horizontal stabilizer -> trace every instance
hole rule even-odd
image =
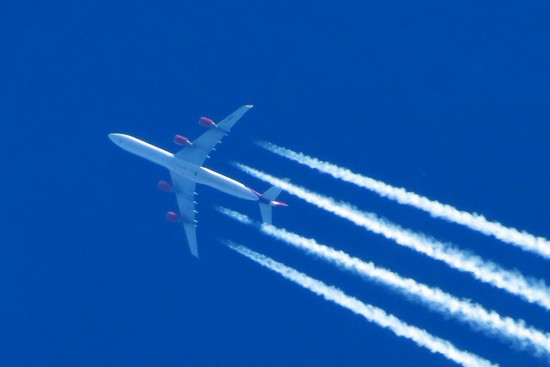
[[[259,203],[260,211],[263,223],[268,224],[272,224],[272,206],[287,206],[284,203],[275,201],[279,194],[281,193],[282,189],[276,186],[272,186],[262,194],[263,198],[269,203],[261,202]],[[287,178],[283,180],[288,183],[289,179]]]
[[[270,201],[275,200],[278,196],[281,193],[282,189],[276,186],[272,186],[262,194],[262,196]],[[290,179],[286,178],[282,181],[288,182],[289,180]]]
[[[263,203],[259,203],[262,220],[263,223],[268,224],[272,224],[272,208],[270,205]]]

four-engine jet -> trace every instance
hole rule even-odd
[[[174,142],[184,148],[178,152],[173,154],[136,138],[123,134],[113,133],[108,136],[119,147],[141,157],[167,168],[171,173],[172,184],[162,180],[158,184],[159,190],[176,193],[180,216],[174,212],[167,212],[167,220],[183,223],[191,253],[198,258],[198,252],[196,235],[195,204],[195,187],[197,183],[207,185],[226,193],[247,200],[259,201],[262,220],[266,223],[271,223],[271,210],[273,206],[288,206],[284,203],[275,200],[281,191],[280,187],[272,187],[262,194],[251,189],[239,182],[202,166],[209,154],[231,128],[252,106],[246,104],[217,124],[208,118],[201,117],[198,123],[209,130],[192,142],[182,135],[175,135]]]

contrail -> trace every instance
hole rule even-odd
[[[278,187],[320,208],[350,221],[374,233],[379,234],[401,245],[440,261],[457,270],[469,273],[477,279],[519,297],[528,302],[536,304],[550,311],[550,291],[544,281],[525,277],[518,272],[506,270],[493,262],[485,261],[478,256],[432,239],[426,236],[400,227],[386,220],[378,218],[375,214],[363,212],[346,203],[338,203],[332,198],[323,196],[296,185],[292,184],[240,163],[236,163],[237,167],[255,177]]]
[[[317,159],[268,142],[257,142],[260,146],[276,154],[331,176],[367,189],[401,204],[409,205],[427,212],[434,217],[441,218],[451,222],[463,225],[471,229],[496,238],[504,242],[541,256],[550,260],[550,241],[542,237],[537,237],[531,234],[487,220],[484,216],[459,210],[451,206],[408,191],[403,188],[394,187],[385,183],[356,173],[328,162]]]
[[[526,326],[523,320],[517,321],[508,317],[503,317],[494,311],[488,311],[480,305],[467,300],[462,300],[437,288],[433,288],[409,278],[404,278],[399,275],[384,268],[378,267],[371,262],[366,262],[342,252],[299,235],[267,224],[263,224],[258,227],[263,233],[300,249],[311,255],[318,257],[344,270],[350,271],[365,278],[382,284],[400,292],[421,302],[430,308],[447,316],[453,316],[475,328],[511,341],[517,346],[524,349],[530,348],[534,350],[537,356],[544,354],[550,357],[550,336],[534,328]],[[242,223],[253,226],[258,225],[245,215],[232,210],[220,207],[218,211]]]
[[[418,345],[427,349],[433,353],[439,353],[448,359],[462,366],[496,366],[493,363],[474,354],[459,349],[448,341],[438,338],[419,328],[409,325],[392,315],[388,314],[382,309],[364,303],[357,299],[347,295],[339,289],[325,284],[298,271],[263,255],[230,241],[225,242],[230,248],[263,266],[278,273],[285,278],[309,290],[314,293],[347,309],[384,328],[391,330],[395,335],[409,339]]]

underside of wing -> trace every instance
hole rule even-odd
[[[196,236],[195,203],[194,199],[196,183],[178,175],[170,171],[174,190],[177,199],[179,210],[191,253],[196,257],[198,257],[198,249]]]
[[[184,228],[188,242],[189,248],[192,255],[198,258],[199,256],[198,252],[198,248],[196,234],[196,225],[187,223],[183,223]]]
[[[208,157],[210,153],[221,140],[224,136],[228,134],[233,125],[253,106],[250,105],[246,105],[241,107],[217,124],[214,124],[211,120],[205,119],[210,123],[206,125],[209,129],[208,131],[204,133],[191,144],[174,155],[178,158],[190,162],[199,166],[201,166]]]

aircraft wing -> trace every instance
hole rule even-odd
[[[196,235],[195,208],[195,202],[194,200],[196,183],[180,176],[173,172],[170,172],[178,204],[179,210],[191,253],[196,257],[198,257],[198,249]]]
[[[246,105],[241,107],[204,133],[198,138],[192,142],[192,145],[186,147],[174,155],[178,158],[190,162],[199,166],[202,166],[207,157],[209,159],[209,154],[225,135],[227,135],[232,127],[253,105]]]

